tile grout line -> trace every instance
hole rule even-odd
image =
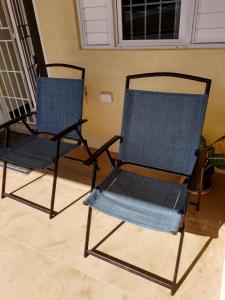
[[[17,244],[26,248],[32,250],[37,253],[50,259],[56,263],[58,263],[59,266],[66,267],[70,268],[79,272],[85,275],[86,276],[91,278],[99,282],[101,282],[108,286],[112,288],[128,295],[132,297],[137,300],[142,300],[136,296],[135,295],[112,284],[106,281],[96,277],[83,271],[76,267],[70,266],[68,266],[62,263],[60,263],[59,258],[55,258],[40,251],[24,243],[9,237],[1,233],[0,232],[0,236],[1,236],[11,241],[16,244]],[[46,271],[42,276],[43,279],[50,271]]]
[[[26,244],[22,242],[8,236],[1,233],[0,232],[0,236],[5,238],[13,242],[14,243],[24,247],[28,249],[33,250],[33,251],[38,253],[39,254],[48,258],[54,261],[58,260],[52,256],[45,253],[41,251]]]
[[[99,282],[103,282],[104,284],[109,286],[114,289],[118,290],[128,295],[133,297],[135,299],[140,300],[140,298],[139,298],[133,294],[114,285],[106,281],[96,277],[83,271],[76,267],[70,266],[68,266],[62,263],[60,263],[59,258],[60,257],[57,257],[55,258],[42,252],[41,251],[30,246],[24,243],[9,237],[1,233],[0,232],[0,236],[1,236],[13,242],[14,243],[24,247],[33,251],[37,253],[50,259],[61,266],[66,267],[68,267],[77,271],[84,274],[84,275],[89,277]],[[47,272],[43,275],[43,279],[44,277],[50,271],[45,271]]]
[[[122,289],[122,288],[116,286],[102,279],[98,278],[97,277],[87,273],[88,272],[85,272],[76,267],[64,265],[65,264],[58,263],[62,266],[70,268],[79,272],[91,278],[108,286],[116,290],[121,291],[121,292],[130,296],[134,298],[135,299],[140,300],[142,299],[133,294],[127,291]]]
[[[103,283],[108,286],[109,286],[114,289],[118,290],[128,295],[133,297],[133,298],[137,300],[141,300],[141,298],[139,298],[135,295],[112,284],[111,284],[108,282],[95,276],[84,271],[79,268],[80,267],[74,266],[68,266],[67,264],[61,263],[59,258],[61,254],[67,245],[69,238],[63,247],[63,249],[61,249],[57,255],[56,259],[55,257],[55,262],[58,263],[59,266],[70,268],[79,272],[93,279]],[[72,235],[71,236],[72,238]],[[75,236],[74,237],[75,239]]]

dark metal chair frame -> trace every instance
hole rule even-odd
[[[37,113],[33,111],[26,114],[15,119],[9,121],[1,125],[0,129],[5,128],[5,147],[9,147],[9,142],[10,126],[22,120],[22,122],[31,134],[37,136],[41,134],[48,134],[52,135],[50,141],[57,144],[55,156],[53,160],[54,164],[54,168],[52,169],[48,168],[43,170],[50,172],[54,174],[53,181],[52,192],[51,197],[50,208],[40,205],[31,201],[18,196],[13,193],[14,192],[9,193],[5,192],[7,164],[9,162],[5,161],[3,163],[3,174],[2,185],[1,198],[9,197],[10,198],[25,204],[39,210],[49,214],[49,218],[51,219],[59,213],[54,210],[55,197],[58,172],[58,165],[59,161],[60,145],[62,138],[67,137],[65,138],[73,139],[66,136],[74,130],[78,135],[80,139],[75,139],[79,145],[83,144],[90,158],[91,154],[86,138],[85,140],[81,133],[80,126],[88,120],[82,119],[76,123],[66,128],[57,134],[53,134],[48,132],[39,132],[30,127],[26,120],[28,118],[32,115]],[[51,63],[53,64],[48,64],[37,67],[37,76],[39,76],[40,70],[42,68],[59,67],[63,67],[72,69],[80,71],[82,80],[84,81],[85,75],[85,70],[84,68],[72,65],[57,63]],[[84,162],[84,160],[67,156],[63,156],[66,158],[77,161]]]
[[[207,155],[209,148],[206,148],[200,151],[196,149],[197,160],[193,172],[191,176],[185,174],[170,172],[160,169],[136,164],[126,161],[118,160],[112,157],[109,151],[109,147],[117,141],[123,142],[123,137],[116,135],[96,151],[90,158],[86,160],[85,164],[89,165],[93,164],[92,191],[95,187],[97,164],[97,160],[105,151],[109,159],[113,168],[117,167],[118,168],[125,164],[135,165],[141,167],[157,170],[186,177],[184,183],[188,183],[188,196],[186,208],[183,215],[182,224],[179,230],[180,234],[180,238],[174,272],[173,280],[169,280],[140,268],[136,266],[121,260],[96,249],[117,230],[126,222],[124,221],[121,222],[98,243],[89,250],[89,243],[92,215],[92,208],[89,206],[88,213],[86,233],[84,252],[84,257],[91,255],[110,263],[135,274],[165,287],[171,290],[171,294],[174,295],[178,289],[177,278],[183,243],[185,228],[185,223],[188,204],[193,204],[197,206],[197,210],[199,210],[200,201],[202,188],[203,170],[207,159]],[[184,74],[167,72],[157,72],[153,73],[148,73],[132,75],[127,76],[125,88],[129,90],[130,80],[141,78],[154,77],[161,76],[181,78],[196,81],[203,82],[205,85],[205,94],[209,95],[211,83],[210,79]],[[191,203],[189,200],[191,190],[198,190],[197,203]],[[206,244],[208,245],[211,240]]]

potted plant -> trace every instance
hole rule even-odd
[[[208,145],[207,144],[206,140],[202,135],[199,148],[200,150],[206,147],[212,148],[208,151],[208,156],[207,161],[205,165],[203,177],[203,191],[207,192],[210,188],[212,184],[211,179],[211,178],[215,171],[215,167],[220,169],[225,170],[225,153],[217,153],[217,152],[222,144],[225,144],[225,135]]]

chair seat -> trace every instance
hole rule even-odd
[[[182,185],[166,181],[162,181],[139,175],[116,168],[111,173],[102,183],[99,187],[92,192],[85,202],[89,206],[107,214],[140,226],[160,231],[177,233],[179,229],[185,208],[187,196],[187,185]]]
[[[56,153],[57,142],[52,142],[45,138],[40,137],[36,136],[28,136],[21,141],[15,144],[8,148],[0,149],[0,160],[6,161],[15,164],[22,166],[28,167],[34,169],[44,169],[48,167],[52,163],[55,157]],[[60,156],[61,156],[70,151],[79,145],[73,144],[61,143],[60,148]]]

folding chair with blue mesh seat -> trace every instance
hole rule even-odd
[[[37,77],[36,108],[36,112],[34,111],[1,125],[0,128],[5,128],[5,148],[0,150],[0,160],[4,161],[1,198],[9,197],[47,213],[52,219],[57,213],[54,208],[59,158],[63,156],[68,152],[83,144],[89,157],[91,153],[86,140],[83,137],[81,133],[81,126],[88,120],[82,119],[83,94],[84,88],[85,69],[77,66],[56,63],[58,64],[47,64],[38,68],[38,74],[42,68],[59,67],[68,68],[80,74],[78,79],[40,77],[42,76]],[[18,196],[13,193],[5,193],[7,162],[32,169],[39,169],[50,170],[49,165],[54,163],[53,171],[54,175],[52,191],[50,208],[38,204]],[[12,146],[8,144],[10,126],[18,121],[22,121],[31,134]],[[26,120],[33,114],[36,114],[36,129],[31,128]],[[41,137],[43,133],[50,134],[51,138]],[[63,138],[70,139],[70,143],[64,141]],[[80,160],[72,157],[67,157],[76,160]]]
[[[208,149],[198,150],[211,82],[207,79],[189,75],[163,72],[164,73],[154,73],[140,74],[127,76],[121,136],[115,136],[95,152],[85,163],[88,165],[93,164],[92,192],[84,202],[89,206],[84,256],[92,255],[98,258],[111,263],[170,289],[173,295],[176,291],[177,287],[176,283],[183,241],[185,226],[185,220],[190,190],[197,189],[198,193],[197,207],[199,205],[203,167],[205,163]],[[114,257],[96,249],[126,221],[150,229],[176,234],[181,233],[173,280],[169,280]],[[129,88],[130,81],[137,78],[154,77],[161,76],[174,77],[197,81],[203,83],[205,87],[205,94],[193,94],[175,93],[135,90]],[[93,208],[123,221],[95,246],[89,249],[89,241],[92,213]],[[141,175],[121,167],[126,164],[163,171],[181,176],[185,179],[182,184]],[[97,158],[106,151],[112,165],[113,169],[100,185],[95,187],[96,170]],[[110,155],[109,147],[118,140],[120,141],[119,159],[115,159]]]

